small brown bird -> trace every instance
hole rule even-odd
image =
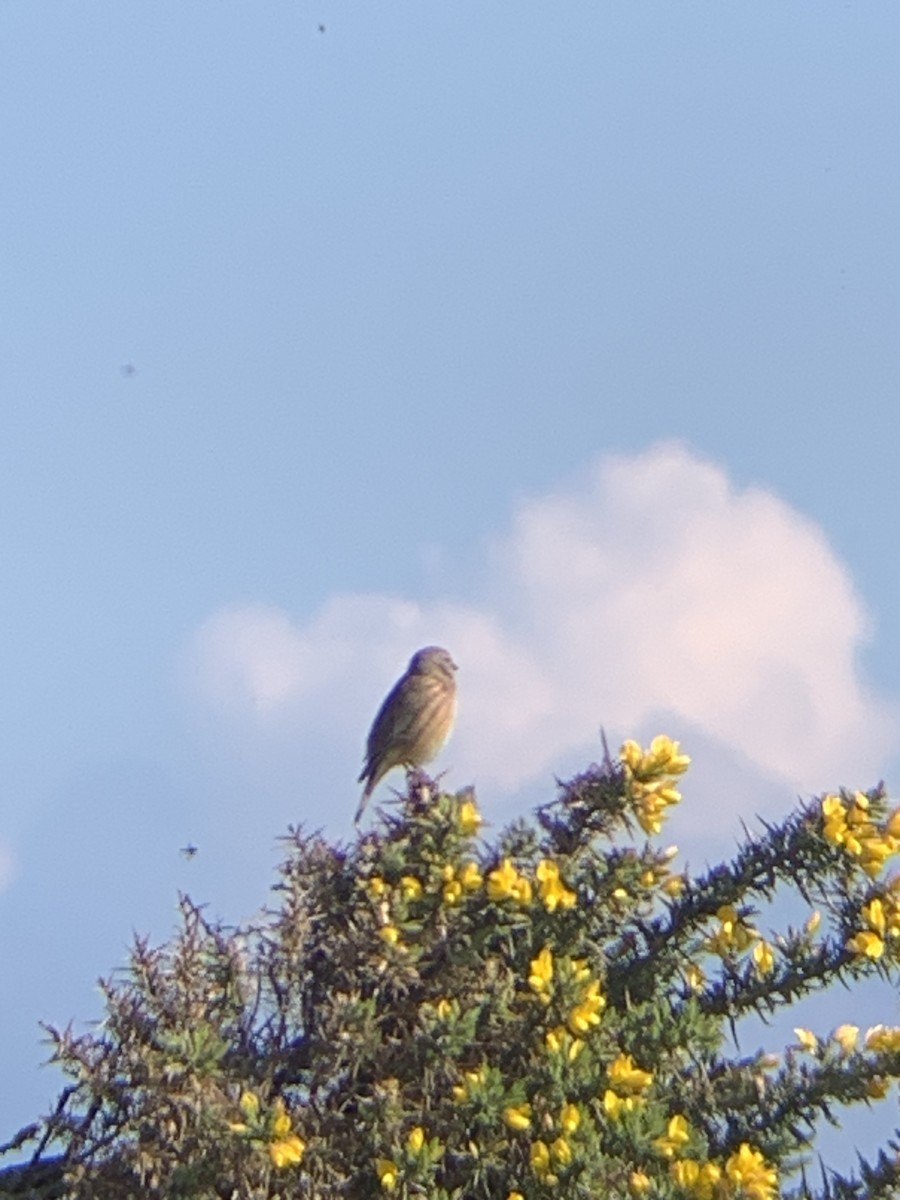
[[[354,821],[358,823],[374,789],[382,777],[394,767],[418,768],[436,757],[450,735],[456,715],[456,685],[454,675],[457,667],[448,651],[438,647],[425,647],[413,656],[405,673],[387,696],[377,714],[368,737],[365,764],[358,780],[366,783]]]

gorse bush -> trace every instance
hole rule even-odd
[[[826,1173],[814,1186],[803,1171],[815,1148],[815,1126],[845,1105],[883,1101],[900,1073],[900,1028],[842,1026],[827,1035],[798,1030],[799,1042],[780,1055],[735,1056],[731,1030],[747,1014],[774,1014],[813,991],[878,975],[896,980],[900,961],[900,886],[885,865],[900,849],[900,818],[881,791],[825,796],[745,842],[734,860],[695,879],[675,872],[674,852],[653,846],[690,761],[664,736],[645,749],[634,743],[559,788],[558,798],[489,841],[473,793],[443,794],[419,775],[398,807],[378,815],[375,830],[346,848],[294,830],[286,840],[272,910],[247,928],[224,929],[184,897],[179,936],[159,949],[138,941],[125,975],[105,984],[106,1018],[92,1033],[52,1032],[56,1061],[72,1081],[38,1135],[40,1152],[61,1152],[65,1194],[77,1199],[259,1197],[529,1200],[622,1197],[771,1200],[775,1196],[900,1196],[900,1161],[893,1141],[852,1179]],[[774,896],[790,889],[809,910],[800,928],[765,934],[756,926]]]

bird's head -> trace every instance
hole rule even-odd
[[[457,666],[449,652],[443,648],[431,646],[419,650],[411,659],[408,670],[408,674],[423,674],[440,676],[451,679],[456,671]]]

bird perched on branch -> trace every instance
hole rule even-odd
[[[456,714],[456,665],[448,651],[439,647],[425,647],[414,654],[405,673],[395,685],[380,707],[368,736],[364,767],[359,777],[365,786],[355,820],[359,821],[374,789],[383,776],[395,767],[417,768],[435,758],[450,735]]]

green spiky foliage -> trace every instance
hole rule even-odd
[[[773,1200],[777,1195],[842,1200],[900,1196],[897,1143],[847,1177],[817,1167],[816,1127],[849,1105],[883,1103],[900,1073],[900,1028],[800,1032],[800,1041],[777,1055],[738,1053],[732,1031],[747,1014],[776,1015],[812,992],[877,976],[897,982],[900,959],[900,888],[888,869],[900,846],[900,819],[881,790],[822,797],[745,841],[735,858],[694,879],[675,870],[674,853],[655,844],[689,761],[667,737],[646,748],[632,742],[569,782],[531,818],[488,838],[473,793],[444,794],[419,774],[400,803],[378,814],[374,829],[347,847],[291,830],[268,912],[244,928],[225,928],[184,896],[179,934],[166,946],[136,942],[127,970],[104,984],[105,1016],[90,1033],[51,1030],[54,1058],[70,1080],[53,1114],[9,1143],[18,1151],[35,1141],[34,1162],[7,1178],[7,1191],[84,1200],[253,1198],[491,1200],[583,1200],[611,1197]],[[758,926],[776,894],[793,893],[807,910],[799,927],[768,933]]]

